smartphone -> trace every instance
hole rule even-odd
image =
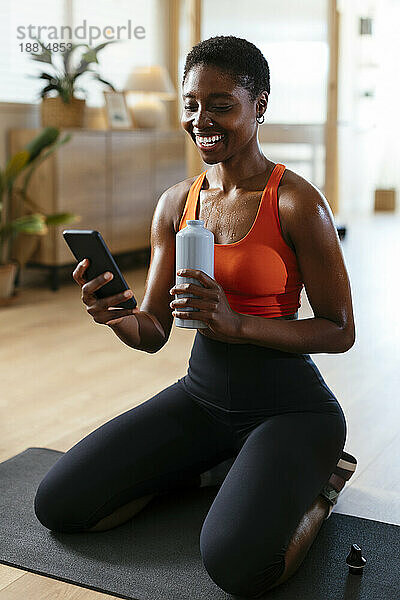
[[[100,233],[95,230],[71,230],[63,230],[63,236],[74,256],[79,262],[86,258],[89,260],[89,264],[84,273],[84,278],[88,281],[93,279],[107,271],[113,272],[113,278],[96,291],[94,293],[95,297],[99,299],[111,296],[120,293],[129,288],[127,283]],[[137,302],[133,295],[132,297],[114,306],[124,308],[137,308]]]

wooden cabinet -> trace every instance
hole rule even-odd
[[[62,232],[65,228],[72,227],[82,229],[98,229],[108,240],[110,232],[107,216],[107,204],[109,200],[106,187],[107,177],[107,161],[105,140],[99,135],[88,133],[73,134],[72,139],[57,150],[53,159],[52,188],[53,192],[52,196],[42,199],[50,203],[54,212],[71,212],[81,215],[82,220],[73,225],[65,225],[55,228],[51,237],[44,238],[36,256],[31,257],[33,261],[47,264],[58,265],[68,264],[72,262],[71,253],[62,236]]]
[[[117,252],[125,252],[132,249],[147,247],[150,243],[150,230],[151,218],[157,201],[154,188],[152,176],[154,156],[153,147],[156,141],[148,136],[127,136],[122,132],[112,134],[110,141],[110,154],[111,196],[113,200],[110,206],[110,246]]]
[[[71,212],[81,215],[81,220],[73,224],[49,228],[49,234],[40,238],[38,245],[28,264],[49,267],[52,273],[52,288],[57,289],[57,269],[62,266],[73,264],[74,260],[62,236],[62,231],[67,228],[94,229],[100,231],[111,251],[115,255],[149,247],[151,220],[159,197],[165,189],[186,178],[184,131],[133,130],[114,131],[72,129],[61,131],[61,136],[70,131],[73,138],[39,166],[30,184],[30,195],[45,212]],[[20,149],[38,133],[39,129],[14,129],[9,131],[9,149],[12,154]]]

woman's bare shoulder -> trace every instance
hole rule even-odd
[[[166,203],[168,207],[168,212],[173,223],[175,232],[177,233],[187,197],[189,191],[191,186],[198,176],[194,176],[177,183],[166,190],[163,194]]]
[[[279,216],[281,223],[283,235],[288,244],[294,249],[294,238],[297,230],[306,230],[313,215],[318,220],[327,222],[333,218],[330,207],[326,199],[320,190],[312,183],[300,175],[289,169],[286,169],[282,177],[280,185],[278,189],[278,206]]]
[[[279,207],[279,213],[285,222],[294,218],[298,223],[301,218],[305,220],[310,212],[321,210],[330,212],[330,207],[325,197],[319,189],[312,183],[300,175],[289,169],[286,169],[282,177],[280,185],[278,189]]]
[[[318,188],[308,180],[297,173],[287,168],[286,168],[282,177],[280,187],[279,185],[279,190],[283,199],[288,202],[295,196],[299,197],[302,195],[306,197],[318,195],[322,195]]]

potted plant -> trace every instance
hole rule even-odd
[[[41,120],[43,126],[52,126],[62,128],[83,126],[85,104],[86,100],[76,97],[76,92],[84,92],[84,89],[77,86],[77,80],[85,74],[90,73],[94,79],[106,85],[114,91],[116,90],[113,85],[100,77],[99,73],[89,67],[94,64],[98,64],[98,54],[102,49],[116,40],[104,42],[95,47],[91,47],[87,44],[65,44],[66,49],[62,52],[53,52],[41,41],[37,40],[41,48],[40,53],[30,52],[33,60],[48,64],[50,68],[47,72],[42,72],[38,78],[45,80],[45,84],[40,93],[42,99],[41,108]],[[85,49],[81,54],[79,62],[75,61],[77,48]]]
[[[71,213],[45,214],[28,194],[28,187],[32,176],[39,164],[43,161],[60,146],[65,143],[72,137],[69,133],[59,140],[60,133],[58,129],[50,127],[44,129],[22,149],[9,159],[4,169],[0,169],[0,304],[9,304],[14,290],[14,284],[17,268],[21,268],[29,258],[30,252],[25,252],[25,256],[16,261],[11,258],[13,241],[20,235],[34,236],[37,242],[38,236],[46,234],[49,226],[72,222],[81,218]],[[19,186],[16,181],[21,182]],[[31,247],[31,251],[35,248]]]

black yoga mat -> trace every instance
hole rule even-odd
[[[198,541],[202,523],[219,488],[206,487],[175,490],[155,498],[139,513],[130,520],[114,529],[102,532],[69,534],[52,532],[41,525],[34,514],[33,503],[35,492],[41,479],[62,453],[44,448],[28,448],[23,452],[0,464],[0,562],[12,566],[122,598],[140,600],[225,600],[238,597],[224,592],[212,580],[202,564]],[[334,513],[323,524],[318,535],[298,571],[287,581],[266,593],[262,598],[288,600],[298,598],[305,600],[369,600],[398,598],[400,589],[399,558],[400,526]],[[350,574],[344,560],[353,542],[361,547],[367,563],[361,576]]]

